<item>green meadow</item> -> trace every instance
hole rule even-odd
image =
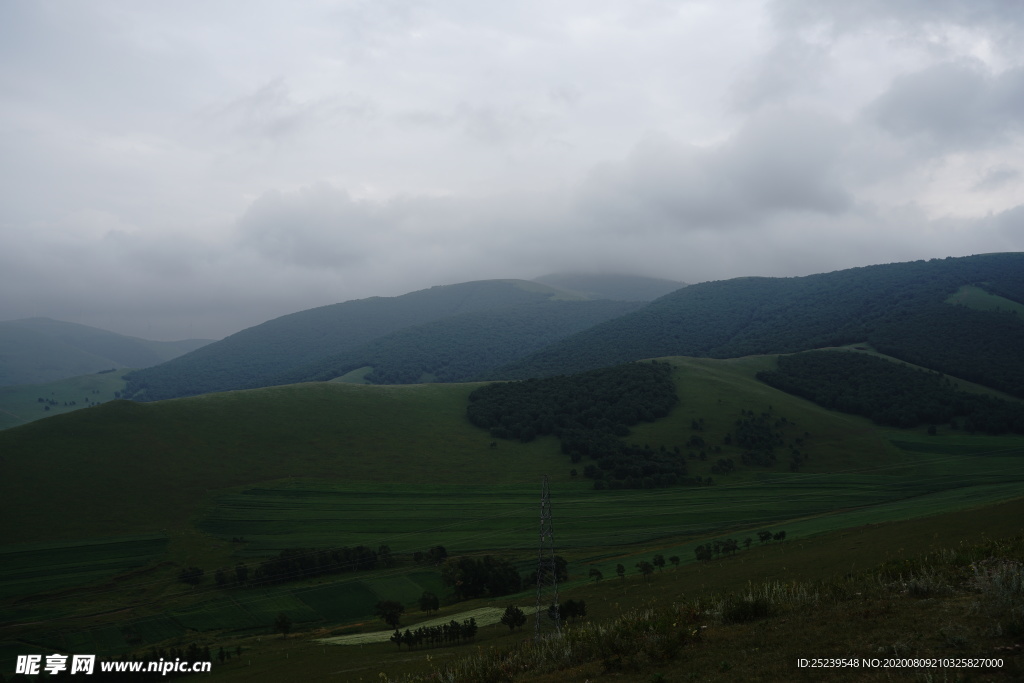
[[[125,388],[124,374],[129,370],[122,369],[117,371],[79,376],[42,384],[20,385],[0,387],[0,430],[56,415],[68,413],[100,403],[104,403],[116,399],[115,395]]]
[[[669,417],[633,428],[629,442],[685,449],[690,475],[714,479],[714,485],[598,492],[550,436],[526,444],[494,439],[465,420],[466,398],[476,385],[371,386],[340,382],[301,384],[144,404],[116,401],[0,432],[4,478],[0,507],[5,522],[0,540],[0,652],[40,650],[116,654],[195,637],[214,643],[266,636],[277,614],[288,613],[297,629],[336,633],[378,628],[373,606],[380,600],[399,600],[411,607],[425,590],[448,599],[437,567],[413,561],[412,555],[440,544],[453,554],[501,554],[527,573],[536,556],[541,476],[550,478],[555,544],[571,569],[566,591],[591,591],[589,570],[598,569],[607,585],[621,562],[633,575],[635,563],[659,552],[699,571],[693,549],[714,539],[757,539],[758,530],[786,530],[786,545],[825,543],[847,529],[894,529],[934,515],[971,514],[978,529],[983,509],[1024,496],[1024,438],[969,435],[941,427],[933,437],[922,430],[885,430],[861,418],[830,412],[761,384],[753,376],[775,362],[769,356],[727,360],[672,358],[680,401]],[[217,587],[214,570],[265,559],[287,548],[336,548],[387,545],[399,560],[396,568],[336,575],[264,588]],[[786,439],[799,437],[808,456],[794,472],[782,455],[774,466],[741,465],[731,474],[712,473],[717,460],[741,460],[742,450],[725,439],[744,410],[785,419]],[[195,588],[175,580],[180,569],[193,566],[205,569],[204,580]],[[867,560],[833,549],[822,567],[839,568]],[[473,606],[444,604],[445,614]],[[687,447],[696,434],[706,446]]]
[[[947,299],[946,303],[954,303],[978,310],[987,311],[1011,312],[1020,315],[1024,315],[1024,305],[1010,299],[990,293],[975,285],[965,285]]]

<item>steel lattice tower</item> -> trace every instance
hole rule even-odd
[[[542,483],[540,518],[540,535],[537,570],[537,577],[535,625],[535,641],[551,633],[560,635],[560,616],[558,612],[557,568],[554,553],[554,542],[550,496],[547,476],[543,476]]]

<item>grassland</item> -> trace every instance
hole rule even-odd
[[[620,619],[638,625],[593,659],[565,666],[566,646],[549,658],[523,659],[517,676],[461,677],[452,680],[574,681],[901,680],[1019,680],[1024,661],[1013,635],[998,630],[1012,625],[969,580],[974,576],[969,564],[993,556],[1024,559],[1024,499],[1010,502],[897,522],[869,524],[751,548],[706,564],[691,562],[653,574],[647,582],[632,566],[658,549],[619,557],[629,570],[625,577],[578,583],[562,591],[562,597],[586,601],[589,617],[575,628],[613,628]],[[284,638],[239,635],[222,640],[227,648],[241,647],[242,655],[214,668],[214,679],[226,681],[323,680],[362,681],[401,681],[468,660],[477,661],[528,646],[533,631],[511,633],[503,625],[484,626],[473,645],[407,651],[382,640],[388,632],[380,621],[342,628],[309,630]],[[1004,667],[982,671],[939,669],[929,671],[799,670],[797,657],[895,657],[1000,657]],[[660,618],[670,611],[685,618],[682,607],[699,606],[701,638],[682,642],[682,648],[672,657],[643,652],[643,646],[665,635],[680,635],[687,622]],[[722,607],[729,598],[767,589],[773,594],[771,614],[748,621],[723,622]],[[436,618],[413,609],[402,624],[412,628],[429,620],[458,619],[477,610],[502,608],[510,602],[530,603],[529,593],[495,601],[475,601],[444,607]],[[325,640],[349,641],[341,632],[364,631],[359,644],[326,645]],[[635,617],[638,611],[654,616],[646,622]]]
[[[556,541],[572,572],[565,595],[586,597],[594,618],[610,617],[627,606],[656,596],[643,581],[614,579],[617,563],[635,574],[635,563],[656,553],[680,556],[682,568],[656,575],[663,590],[720,590],[753,577],[821,577],[971,534],[1019,529],[1019,519],[995,504],[1024,496],[1024,439],[878,428],[866,420],[830,412],[760,384],[752,376],[775,361],[769,356],[732,360],[672,359],[681,402],[668,418],[637,427],[629,439],[639,444],[684,444],[696,433],[720,451],[687,459],[692,475],[710,476],[714,460],[742,455],[723,439],[743,409],[785,418],[804,439],[809,458],[793,473],[784,458],[773,468],[743,466],[710,486],[644,490],[594,491],[550,437],[526,444],[493,440],[464,419],[465,398],[475,385],[366,386],[344,383],[294,385],[145,404],[115,402],[1,432],[3,556],[0,652],[55,649],[116,654],[189,637],[256,648],[279,612],[289,613],[299,629],[323,636],[375,628],[372,605],[383,598],[412,604],[425,589],[445,595],[436,567],[412,563],[411,554],[439,544],[456,554],[502,553],[527,570],[536,552],[539,479],[550,476]],[[287,547],[339,547],[388,545],[401,561],[395,569],[342,575],[260,589],[217,588],[212,571],[265,557]],[[695,562],[694,547],[714,539],[754,537],[755,547],[712,571]],[[197,565],[208,573],[195,589],[175,581],[178,570]],[[756,531],[786,529],[787,543],[758,547]],[[389,644],[363,654],[390,662],[394,646]],[[442,615],[495,604],[444,605]],[[510,642],[499,627],[488,627],[495,644]],[[606,577],[598,586],[587,583],[592,567]],[[258,647],[276,653],[279,642],[264,638]],[[321,651],[296,645],[295,657]]]
[[[1018,315],[1024,315],[1024,305],[1010,299],[990,293],[974,285],[965,285],[947,299],[946,302],[956,304],[983,311],[993,311],[1012,312]]]
[[[127,369],[111,372],[85,375],[42,384],[18,385],[0,387],[0,430],[52,416],[71,412],[115,399],[117,393],[124,389],[125,383],[123,376]]]

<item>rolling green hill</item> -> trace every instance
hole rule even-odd
[[[114,368],[143,368],[161,363],[208,344],[210,340],[187,340],[171,342],[152,341],[118,334],[89,326],[43,318],[28,318],[0,322],[0,386],[44,383]]]
[[[643,358],[678,355],[724,358],[770,353],[786,353],[859,342],[869,343],[885,354],[1024,397],[1024,319],[1013,310],[983,310],[945,301],[967,285],[1007,298],[1024,287],[1024,253],[1003,253],[863,267],[804,277],[784,278],[743,278],[692,285],[662,297],[642,309],[564,339],[543,350],[493,372],[493,378],[519,378],[580,371]]]
[[[127,370],[105,370],[96,373],[39,384],[16,385],[0,387],[0,430],[59,414],[70,412],[120,398],[125,385],[123,377]]]
[[[168,363],[134,373],[129,378],[128,394],[138,400],[157,400],[213,392],[273,385],[288,381],[287,377],[298,375],[293,381],[305,380],[305,375],[318,372],[322,363],[351,353],[375,339],[414,326],[462,314],[497,310],[518,305],[583,297],[537,283],[518,280],[490,280],[435,287],[395,297],[376,297],[345,302],[290,314],[242,331]]]

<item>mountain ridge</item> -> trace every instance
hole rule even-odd
[[[945,302],[964,285],[975,285],[1009,299],[1024,288],[1024,253],[1004,253],[868,266],[793,278],[748,277],[694,284],[667,295],[637,311],[570,336],[492,373],[492,379],[518,379],[587,370],[639,359],[679,355],[721,358],[770,353],[786,353],[866,341],[888,355],[1022,396],[1024,392],[1024,366],[1019,349],[1024,349],[1024,320],[1012,312],[981,311]]]
[[[375,339],[408,327],[456,315],[557,298],[572,300],[580,296],[550,286],[523,280],[483,280],[432,287],[394,297],[376,297],[346,301],[288,314],[238,332],[220,341],[164,364],[129,375],[128,394],[136,399],[157,400],[220,391],[273,385],[277,377],[335,355],[352,350]]]
[[[0,322],[0,386],[9,386],[44,383],[114,368],[136,368],[156,365],[206,345],[213,340],[193,339],[164,342],[123,335],[99,328],[45,317],[32,317]]]

